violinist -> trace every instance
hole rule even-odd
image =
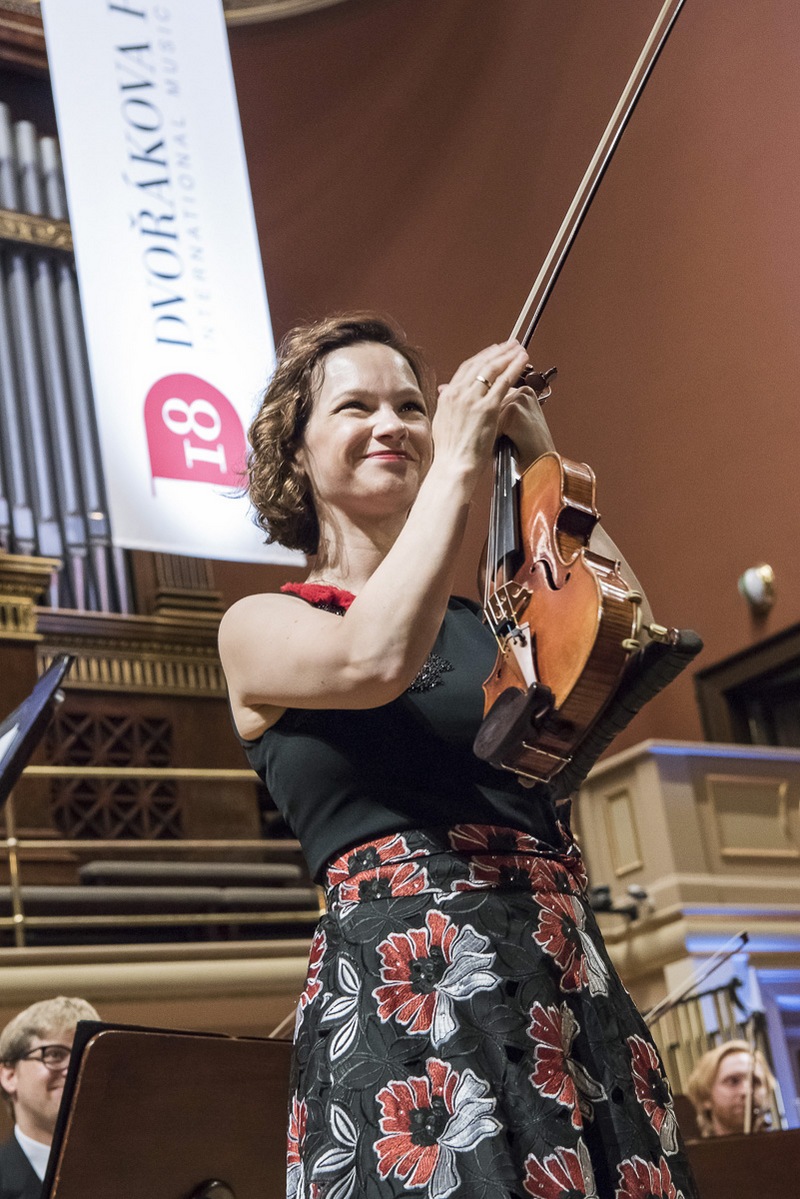
[[[474,602],[451,595],[454,569],[475,488],[501,432],[514,441],[522,469],[554,444],[534,392],[516,386],[528,358],[516,340],[490,346],[465,361],[436,396],[423,361],[392,323],[368,314],[323,320],[288,334],[250,432],[249,491],[265,535],[310,556],[308,581],[241,600],[224,616],[219,638],[235,724],[249,758],[302,844],[311,872],[325,888],[327,908],[312,943],[308,980],[298,1006],[288,1145],[288,1196],[346,1199],[488,1199],[696,1195],[681,1146],[668,1083],[647,1030],[609,960],[586,899],[581,855],[545,783],[523,788],[516,776],[478,759],[471,748],[483,711],[482,683],[493,667],[496,645]]]
[[[699,1060],[687,1083],[687,1091],[695,1110],[700,1135],[705,1138],[739,1133],[765,1131],[774,1092],[775,1080],[761,1050],[753,1051],[746,1040],[732,1040],[723,1043],[705,1053]],[[747,1120],[748,1104],[751,1118]]]

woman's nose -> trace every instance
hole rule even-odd
[[[374,428],[376,436],[390,437],[402,440],[408,435],[408,428],[399,413],[392,407],[378,409]]]

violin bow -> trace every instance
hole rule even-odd
[[[662,8],[598,146],[519,316],[510,336],[519,339],[525,348],[529,344],[568,254],[649,77],[686,0],[666,0]],[[542,382],[547,385],[546,376]]]
[[[645,1023],[649,1028],[659,1019],[689,996],[705,980],[727,961],[745,948],[749,939],[748,933],[744,931],[735,935],[710,957],[703,967],[690,978],[677,986],[674,990],[653,1006],[644,1016]]]

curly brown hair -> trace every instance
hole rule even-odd
[[[254,521],[265,531],[267,540],[311,555],[318,551],[319,524],[307,478],[296,458],[312,408],[314,397],[324,377],[324,358],[333,350],[361,342],[375,342],[389,346],[406,358],[431,411],[434,393],[429,370],[420,352],[408,343],[403,331],[388,318],[369,311],[333,316],[290,330],[278,347],[276,368],[264,393],[248,434],[251,448],[247,462],[247,488],[254,511]]]

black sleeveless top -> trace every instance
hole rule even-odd
[[[477,606],[464,599],[452,598],[430,657],[410,689],[391,703],[367,710],[288,709],[258,740],[241,740],[249,760],[301,844],[313,878],[320,878],[328,861],[351,846],[398,831],[468,822],[511,826],[530,833],[555,850],[564,846],[546,785],[523,788],[512,775],[476,758],[471,747],[483,714],[482,683],[494,666],[496,645],[492,635],[479,618]],[[310,601],[319,589],[300,585],[290,589]]]

